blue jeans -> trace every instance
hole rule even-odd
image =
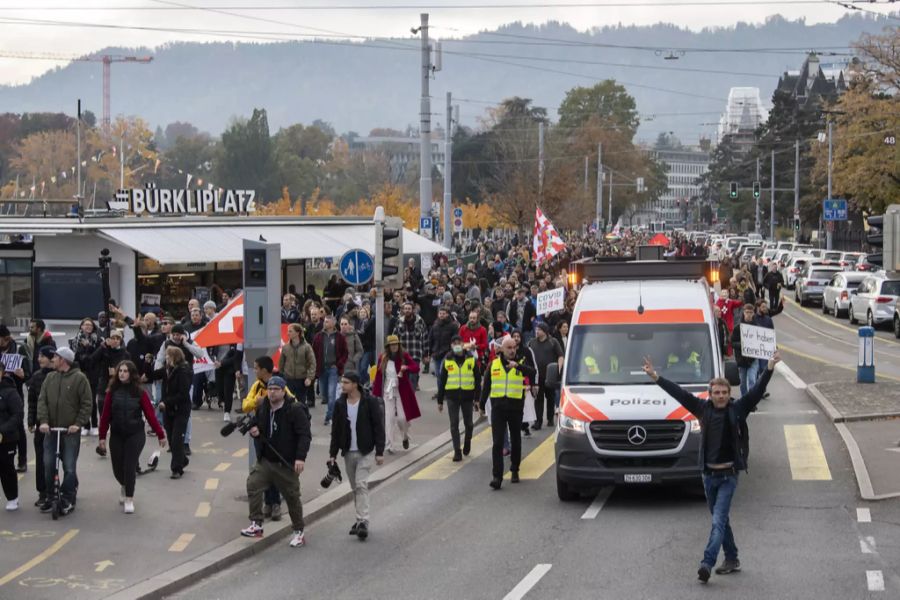
[[[63,474],[61,486],[61,496],[71,504],[75,504],[78,485],[78,479],[76,471],[77,460],[79,454],[81,433],[64,433],[50,431],[44,438],[44,470],[47,483],[47,492],[51,492],[53,488],[53,477],[56,470],[56,454],[57,434],[61,435],[60,451],[63,470]]]
[[[716,564],[720,548],[724,549],[725,559],[731,561],[737,561],[738,553],[730,523],[729,515],[731,503],[736,489],[738,478],[736,474],[729,473],[727,474],[703,474],[703,482],[707,501],[712,517],[712,525],[708,542],[704,552],[702,563],[711,569]]]
[[[370,351],[364,351],[359,361],[358,370],[362,384],[369,383],[369,369],[374,363],[374,353]]]
[[[431,371],[434,376],[439,381],[443,367],[444,359],[443,357],[440,359],[431,359]]]
[[[749,390],[753,387],[758,377],[759,369],[758,360],[753,359],[753,362],[748,366],[739,366],[740,384],[740,390],[742,396],[747,394]]]
[[[329,367],[324,369],[319,378],[319,388],[322,398],[327,399],[327,408],[325,420],[329,422],[332,418],[336,397],[337,375],[337,367]]]

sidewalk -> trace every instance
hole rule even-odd
[[[72,514],[54,522],[31,505],[35,499],[33,449],[29,444],[29,470],[20,480],[20,510],[0,516],[0,533],[9,551],[0,554],[0,597],[5,599],[67,596],[67,600],[104,598],[113,594],[120,598],[158,597],[162,585],[202,575],[200,569],[223,560],[234,560],[273,543],[286,545],[291,523],[285,507],[282,522],[266,522],[263,540],[240,539],[239,530],[249,522],[245,485],[248,468],[248,439],[235,432],[224,439],[219,432],[223,424],[221,411],[203,408],[193,412],[192,456],[183,480],[169,480],[169,454],[163,453],[158,471],[138,477],[135,496],[136,514],[126,516],[118,504],[119,491],[108,460],[95,454],[96,437],[83,438],[78,466],[79,484],[78,507]],[[373,474],[373,481],[381,480],[423,458],[449,441],[449,421],[431,399],[437,383],[432,375],[422,375],[418,396],[422,417],[411,422],[411,449],[385,456],[385,465]],[[325,473],[330,430],[322,426],[325,407],[319,404],[311,410],[313,441],[300,481],[305,513],[310,522],[351,499],[347,482],[324,489],[319,484]],[[149,436],[142,456],[142,467],[158,445],[156,439]]]
[[[879,382],[872,384],[860,384],[850,380],[810,384],[807,388],[808,393],[832,421],[843,439],[851,458],[861,496],[865,500],[878,500],[900,496],[900,419],[900,383],[890,382]]]

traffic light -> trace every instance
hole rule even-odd
[[[871,215],[866,218],[868,229],[866,241],[868,245],[878,250],[868,254],[866,260],[870,263],[879,266],[883,266],[883,256],[884,237],[883,233],[884,219],[884,215]]]
[[[754,181],[753,184],[753,196],[755,199],[759,199],[761,194],[760,182],[758,181]]]
[[[738,186],[737,182],[731,182],[730,184],[730,188],[729,195],[730,199],[735,200],[738,198]]]
[[[374,280],[380,283],[402,285],[402,257],[403,247],[402,242],[403,222],[401,218],[395,217],[386,217],[384,223],[376,223],[375,230],[375,248],[376,252],[374,270]]]
[[[793,228],[794,226],[794,230],[799,236],[799,234],[801,230],[801,221],[800,217],[795,217],[794,219]]]

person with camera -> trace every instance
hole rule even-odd
[[[357,372],[344,373],[340,381],[342,393],[336,401],[331,433],[329,457],[329,475],[336,462],[338,450],[344,458],[346,473],[353,493],[357,520],[350,530],[350,535],[357,535],[360,540],[364,540],[368,537],[369,527],[369,502],[368,479],[374,464],[382,465],[384,461],[385,437],[384,411],[381,401],[364,390]]]
[[[114,476],[120,485],[120,501],[126,514],[134,513],[134,494],[136,474],[140,456],[146,440],[144,429],[144,417],[156,434],[160,447],[164,449],[166,445],[165,433],[157,420],[149,395],[140,385],[138,369],[135,363],[129,360],[123,360],[116,368],[115,377],[111,378],[104,398],[99,425],[99,448],[104,454],[106,449],[106,434],[110,432],[109,449]]]
[[[257,461],[246,480],[251,524],[240,532],[244,537],[263,537],[263,496],[268,488],[274,485],[285,499],[292,522],[293,533],[289,545],[295,548],[305,545],[303,514],[298,476],[302,473],[311,442],[310,418],[306,407],[300,402],[286,394],[286,382],[281,376],[272,376],[267,380],[267,399],[260,403],[251,422],[249,432],[256,444]]]
[[[184,474],[184,469],[189,463],[185,450],[185,435],[191,410],[190,388],[191,384],[191,371],[187,366],[185,356],[181,349],[175,346],[171,346],[165,349],[165,367],[155,370],[152,378],[162,380],[162,400],[157,407],[163,412],[165,433],[171,447],[172,455],[170,466],[172,479],[180,479]]]
[[[698,571],[698,579],[706,584],[717,561],[720,548],[724,550],[725,560],[716,570],[716,574],[731,574],[741,569],[729,515],[738,480],[738,472],[747,469],[749,446],[746,423],[747,416],[753,412],[762,398],[776,365],[781,359],[777,350],[767,364],[767,368],[749,391],[736,400],[731,397],[731,385],[725,378],[714,378],[709,383],[709,400],[700,399],[677,384],[658,375],[649,357],[644,358],[643,371],[673,398],[694,415],[701,423],[700,461],[703,466],[702,478],[709,509],[712,515],[712,526]]]
[[[449,405],[450,430],[454,449],[453,462],[461,461],[463,455],[469,456],[473,431],[473,409],[480,392],[481,373],[476,358],[465,352],[462,336],[454,335],[450,342],[450,351],[443,360],[442,368],[438,370],[438,385],[437,400],[439,412],[443,412],[445,398]],[[459,425],[460,411],[461,409],[465,430],[465,438],[461,449],[460,444]]]

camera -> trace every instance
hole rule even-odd
[[[220,433],[223,437],[227,437],[237,429],[242,435],[246,435],[249,430],[254,426],[253,417],[251,414],[245,414],[235,422],[230,422],[224,425],[220,431]]]
[[[337,462],[331,462],[327,462],[327,473],[320,482],[321,488],[327,488],[332,484],[335,479],[337,479],[339,483],[342,482],[342,474]]]

